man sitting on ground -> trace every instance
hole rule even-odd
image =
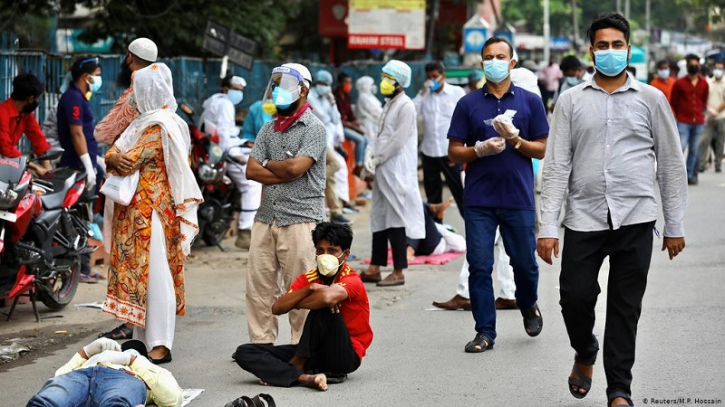
[[[349,257],[353,234],[349,225],[323,221],[311,232],[317,255],[317,267],[297,278],[287,293],[278,298],[271,308],[274,315],[282,315],[294,309],[306,309],[310,310],[298,345],[245,344],[238,347],[234,356],[240,367],[260,378],[263,384],[284,387],[298,384],[323,391],[327,390],[328,379],[332,382],[340,382],[359,367],[373,336],[369,321],[369,304],[367,294],[360,277],[345,261]]]
[[[69,362],[57,370],[54,378],[48,380],[40,391],[30,399],[26,407],[49,407],[90,405],[89,401],[93,400],[93,405],[104,406],[138,406],[153,402],[157,407],[179,407],[183,400],[183,392],[170,372],[153,364],[147,359],[146,346],[141,341],[131,340],[120,345],[114,340],[102,337],[79,350]]]
[[[407,238],[407,252],[408,262],[413,261],[416,256],[438,255],[450,252],[466,252],[466,242],[464,237],[451,231],[444,225],[435,221],[435,219],[442,219],[443,214],[453,201],[453,196],[442,203],[423,203],[424,211],[426,234],[425,239],[413,239]]]

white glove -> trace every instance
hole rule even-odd
[[[79,157],[83,164],[85,171],[87,175],[87,179],[86,190],[93,190],[96,184],[96,173],[89,154],[87,153]]]
[[[477,141],[474,147],[475,152],[479,158],[481,157],[499,154],[506,148],[506,143],[503,138],[497,137],[499,138],[491,138],[484,141]]]
[[[366,157],[365,161],[364,162],[364,167],[367,172],[372,175],[374,175],[376,167],[382,163],[382,159],[379,157]]]
[[[121,346],[116,341],[109,338],[102,337],[83,347],[83,349],[87,356],[89,358],[104,351],[110,350],[113,351],[121,351]]]
[[[93,357],[93,361],[97,364],[113,364],[125,366],[130,365],[131,361],[132,355],[131,353],[109,350],[107,350]]]
[[[513,125],[511,117],[506,115],[498,115],[493,119],[492,124],[495,131],[505,139],[513,139],[519,135],[519,130]]]
[[[420,92],[423,95],[429,92],[430,88],[432,85],[432,80],[428,79],[423,84],[423,86]]]

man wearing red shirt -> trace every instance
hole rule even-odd
[[[350,225],[331,222],[322,222],[311,232],[317,255],[317,267],[305,274],[300,275],[292,284],[288,292],[277,299],[271,308],[274,315],[282,315],[294,309],[306,309],[310,310],[298,345],[247,344],[239,346],[233,356],[240,367],[260,378],[263,384],[286,387],[298,384],[323,391],[327,390],[327,382],[340,382],[358,368],[374,337],[369,322],[370,309],[366,290],[359,276],[345,261],[349,255],[353,236]]]
[[[38,108],[40,97],[44,90],[43,84],[33,74],[21,74],[13,79],[13,91],[10,98],[0,104],[0,155],[13,158],[22,156],[17,146],[24,133],[30,141],[36,155],[41,156],[51,147],[41,129],[33,112]],[[50,164],[44,161],[44,170],[50,169]]]
[[[656,76],[649,84],[656,88],[664,93],[669,102],[671,98],[672,89],[676,80],[676,79],[671,76],[671,72],[668,61],[662,60],[657,63],[656,68]]]
[[[690,54],[685,57],[687,65],[687,75],[677,80],[673,86],[670,103],[676,117],[683,153],[687,150],[686,165],[689,185],[697,185],[697,164],[700,141],[703,135],[705,119],[704,114],[706,110],[709,91],[709,86],[706,79],[700,73],[700,61],[698,55]]]

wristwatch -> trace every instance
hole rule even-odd
[[[264,161],[263,159],[262,166],[263,168],[267,168],[267,167],[269,160],[270,159],[265,159]]]
[[[520,137],[519,136],[516,143],[513,148],[518,150],[521,146],[522,142],[522,138]]]

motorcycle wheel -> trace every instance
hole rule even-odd
[[[81,264],[80,257],[72,259],[61,259],[64,261],[72,262],[72,266],[70,272],[59,273],[56,278],[43,281],[36,279],[36,285],[38,297],[45,306],[53,310],[60,310],[69,304],[72,300],[78,288]]]

